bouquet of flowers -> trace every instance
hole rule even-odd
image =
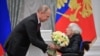
[[[60,47],[63,47],[68,46],[69,42],[69,38],[67,37],[68,36],[63,33],[59,31],[55,31],[57,32],[53,32],[51,38],[52,36],[52,40],[54,44]],[[55,52],[56,54],[56,50],[52,50],[50,49],[46,52],[49,52],[47,53],[53,56],[56,56]]]

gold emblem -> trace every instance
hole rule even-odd
[[[80,13],[80,15],[84,18],[88,17],[92,14],[91,1],[92,0],[83,0],[83,2],[81,3],[78,3],[77,0],[70,0],[69,5],[68,5],[72,12],[73,11],[75,12],[69,15],[64,14],[60,12],[56,12],[56,13],[61,15],[67,18],[72,22],[75,21],[79,21],[78,17],[77,19],[77,14]],[[57,6],[57,8],[61,8],[61,7],[66,5],[63,4],[69,0],[64,1],[66,0],[56,0],[58,1]],[[82,11],[78,11],[81,9],[82,8]],[[61,3],[61,1],[62,1],[62,2]],[[82,6],[81,5],[82,3]]]
[[[91,1],[92,0],[83,0],[82,5],[83,3],[83,8],[81,12],[79,13],[81,14],[83,18],[85,18],[91,15],[92,14]]]
[[[67,3],[67,0],[57,0],[57,8],[59,9],[63,6],[64,8],[65,4],[63,3]]]

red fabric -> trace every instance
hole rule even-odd
[[[95,25],[94,24],[93,13],[87,17],[85,18],[84,19],[80,13],[81,10],[82,12],[83,6],[82,1],[84,0],[77,0],[77,2],[81,4],[81,8],[79,9],[77,15],[76,13],[76,17],[77,17],[79,21],[73,21],[75,23],[76,23],[81,27],[82,31],[82,35],[83,41],[93,41],[94,39],[95,37],[96,39]],[[55,29],[56,31],[60,31],[65,32],[68,25],[68,24],[72,22],[72,21],[69,20],[70,19],[64,16],[61,16],[59,20],[57,21],[55,25]],[[68,15],[70,15],[75,13],[75,10],[71,10],[71,8],[70,8],[63,14]]]
[[[3,56],[4,52],[3,48],[2,47],[0,43],[0,56]]]

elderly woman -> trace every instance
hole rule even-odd
[[[70,40],[70,42],[68,46],[60,48],[58,51],[62,53],[62,54],[67,53],[78,53],[80,46],[81,40],[82,42],[81,32],[81,28],[75,23],[70,23],[68,26],[67,30],[66,28],[66,33]]]

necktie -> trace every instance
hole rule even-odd
[[[40,30],[41,24],[40,22],[37,27],[37,30]]]

